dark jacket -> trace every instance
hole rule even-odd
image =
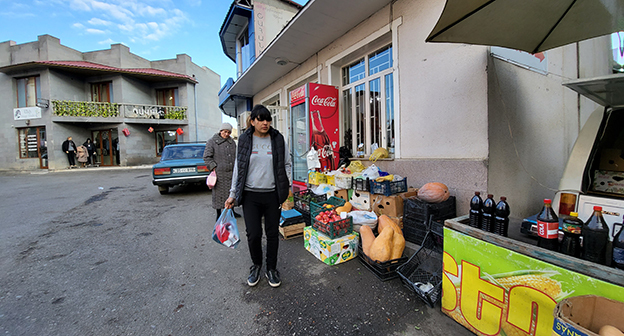
[[[74,151],[75,153],[77,149],[77,147],[73,141],[74,140],[65,140],[62,144],[62,150],[63,152],[67,152],[69,149],[69,144],[71,143],[73,145]]]
[[[281,204],[288,198],[290,187],[288,176],[286,172],[285,143],[283,135],[272,127],[268,130],[271,138],[271,147],[273,159],[274,175],[279,204]],[[237,161],[237,166],[238,174],[236,184],[236,204],[242,204],[243,198],[243,191],[245,186],[250,159],[253,146],[253,137],[254,127],[249,127],[239,138],[238,142]]]

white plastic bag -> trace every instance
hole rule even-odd
[[[365,178],[375,179],[379,177],[379,170],[374,163],[372,165],[368,167],[362,172],[361,176]]]
[[[374,228],[373,226],[374,224],[376,228],[376,226],[378,219],[377,215],[373,212],[365,211],[359,211],[355,210],[357,211],[351,211],[347,213],[347,216],[349,216],[353,218],[353,224],[365,224]]]
[[[211,190],[216,184],[217,179],[216,170],[212,170],[212,171],[208,176],[206,180],[206,184]]]
[[[306,156],[308,170],[312,170],[316,168],[321,168],[318,152],[312,147],[311,147]]]

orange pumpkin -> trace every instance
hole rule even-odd
[[[449,198],[450,194],[448,188],[445,184],[437,182],[430,182],[432,183],[427,183],[418,189],[418,193],[417,194],[418,198],[426,202],[431,203],[439,203],[445,201]]]

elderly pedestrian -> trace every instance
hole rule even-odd
[[[62,143],[62,151],[65,152],[68,158],[69,166],[69,168],[73,168],[76,167],[75,158],[76,153],[77,149],[76,145],[73,141],[71,136],[66,139],[67,140]]]
[[[229,195],[229,191],[231,184],[236,154],[236,144],[231,137],[232,125],[228,123],[223,123],[219,132],[215,134],[207,141],[204,153],[203,158],[207,166],[210,171],[215,170],[217,177],[217,181],[212,190],[212,206],[216,211],[218,219]],[[237,213],[234,213],[235,216],[240,217]]]
[[[225,208],[232,208],[235,204],[242,205],[245,222],[248,243],[252,264],[247,282],[249,286],[254,286],[258,283],[263,262],[262,240],[263,234],[262,221],[264,217],[264,230],[266,237],[266,276],[271,287],[278,287],[282,283],[277,267],[279,240],[279,223],[281,215],[281,204],[287,199],[290,189],[290,169],[291,165],[290,152],[282,134],[271,126],[272,119],[270,111],[264,105],[255,105],[251,112],[251,125],[244,133],[239,136],[238,148],[230,196],[225,203]]]

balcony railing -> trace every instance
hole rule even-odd
[[[52,100],[53,110],[54,115],[64,117],[95,117],[114,118],[119,117],[141,119],[165,119],[186,120],[186,115],[187,107],[137,104],[115,103],[89,102],[79,101],[68,101]]]

